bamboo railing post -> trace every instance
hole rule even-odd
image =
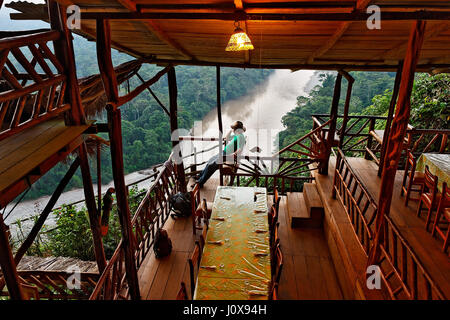
[[[369,160],[371,159],[371,156],[369,151],[372,148],[373,136],[369,133],[374,130],[375,126],[375,118],[371,118],[369,124],[368,134],[369,134],[367,142],[366,150],[364,159]]]
[[[14,261],[10,246],[7,232],[7,228],[3,220],[3,215],[0,214],[0,265],[2,273],[8,289],[9,295],[12,300],[23,300],[24,296],[20,284],[16,268],[16,265]]]
[[[100,229],[100,223],[99,214],[97,210],[94,191],[91,177],[89,164],[88,160],[86,144],[83,142],[78,149],[78,154],[80,161],[80,165],[82,176],[84,193],[85,197],[86,206],[89,214],[90,226],[93,238],[94,250],[95,255],[97,262],[98,268],[100,273],[102,273],[106,266],[106,260]]]
[[[116,193],[118,214],[121,226],[122,234],[122,248],[125,258],[125,262],[126,276],[129,288],[130,295],[132,300],[141,300],[135,258],[134,259],[135,248],[134,237],[132,231],[130,213],[128,201],[127,190],[124,179],[123,149],[122,142],[121,117],[121,113],[120,109],[115,109],[110,103],[107,107],[108,121],[109,127],[110,147],[112,163],[114,183]]]
[[[327,145],[327,153],[325,158],[321,164],[319,171],[320,174],[327,175],[328,173],[329,159],[331,154],[331,150],[333,146],[337,123],[338,113],[338,109],[341,90],[342,74],[338,73],[335,84],[333,97],[332,104],[330,112],[330,117],[331,121],[329,126],[327,139],[326,143]]]
[[[383,225],[385,222],[385,215],[389,215],[393,192],[394,180],[402,150],[403,141],[406,134],[410,113],[410,100],[415,71],[423,42],[426,22],[422,21],[415,21],[412,26],[409,38],[399,89],[399,96],[396,108],[396,112],[388,139],[386,154],[381,180],[380,189],[380,195],[375,227],[375,235],[373,244],[369,254],[368,265],[378,264],[380,259],[380,245],[383,240]]]
[[[341,128],[339,140],[339,145],[338,145],[342,150],[342,146],[344,141],[346,130],[348,119],[349,108],[354,80],[354,79],[350,74],[345,71],[341,71],[341,72],[347,80],[348,83],[346,97],[344,108],[343,118],[343,122]]]
[[[66,95],[65,93],[64,98],[71,106],[71,111],[69,117],[70,124],[85,124],[85,116],[80,93],[77,76],[75,60],[72,41],[72,35],[66,25],[67,17],[65,8],[53,0],[48,0],[48,12],[51,28],[52,29],[61,32],[61,36],[58,40],[54,41],[54,48],[55,54],[58,60],[63,67],[67,78]]]
[[[116,193],[118,214],[121,226],[122,236],[122,249],[125,259],[126,278],[128,283],[129,291],[132,300],[141,300],[135,258],[134,239],[131,226],[130,210],[129,209],[127,191],[124,178],[123,152],[121,122],[121,113],[117,106],[119,98],[116,74],[112,63],[111,50],[111,41],[110,26],[108,20],[97,20],[97,59],[103,84],[108,101],[107,110],[111,157],[114,183]]]
[[[393,118],[396,102],[398,97],[398,93],[402,72],[403,65],[403,61],[399,63],[399,65],[396,74],[394,85],[393,93],[391,98],[389,110],[384,133],[380,155],[380,159],[378,172],[378,176],[381,177],[385,159],[385,153],[388,142],[388,139],[391,127],[391,123]]]
[[[175,163],[175,166],[177,174],[178,190],[183,193],[187,192],[186,180],[181,151],[179,148],[180,140],[179,142],[178,125],[178,119],[177,90],[176,75],[175,68],[171,67],[167,73],[169,90],[170,110],[170,121],[172,140],[172,145],[174,152],[180,152],[179,163]]]

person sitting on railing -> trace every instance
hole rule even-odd
[[[246,129],[241,121],[237,121],[231,126],[231,130],[227,134],[225,139],[226,141],[226,145],[223,150],[223,156],[232,157],[239,155],[242,151],[246,143],[244,133]],[[219,156],[218,154],[210,158],[202,172],[200,173],[196,182],[198,183],[201,189],[206,182],[214,173],[219,167],[218,162]],[[231,137],[232,132],[234,135]]]

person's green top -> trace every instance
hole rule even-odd
[[[229,143],[225,146],[224,151],[225,154],[231,154],[235,152],[240,148],[244,148],[243,147],[245,144],[245,137],[242,133],[240,134],[234,135]]]

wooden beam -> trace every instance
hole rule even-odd
[[[112,20],[198,20],[245,21],[245,20],[252,21],[339,21],[343,22],[348,21],[366,21],[371,15],[370,13],[357,11],[349,13],[276,13],[263,13],[255,14],[242,12],[228,13],[189,13],[167,12],[153,12],[149,13],[133,12],[103,12],[81,12],[81,19],[86,20],[108,19]],[[396,11],[383,13],[383,21],[426,20],[445,21],[450,19],[450,11],[428,11],[419,10],[410,12]]]
[[[78,156],[79,158],[82,176],[86,207],[88,211],[90,226],[92,234],[93,240],[93,244],[95,256],[100,275],[106,268],[106,260],[100,229],[100,217],[96,207],[95,197],[90,171],[88,159],[87,150],[85,142],[83,142],[80,146],[78,150]]]
[[[352,91],[352,87],[354,82],[354,78],[348,73],[345,71],[340,71],[340,74],[344,74],[343,75],[346,79],[348,83],[346,97],[344,108],[343,116],[343,120],[340,134],[339,143],[339,148],[343,148],[342,147],[344,140],[347,122],[348,120],[349,107],[351,98]]]
[[[331,49],[338,41],[351,25],[352,22],[343,22],[334,33],[327,42],[309,56],[306,63],[313,63],[314,59],[323,55]],[[358,0],[355,8],[353,12],[358,12],[364,10],[369,4],[372,0]]]
[[[113,104],[116,109],[119,99],[118,84],[116,74],[113,66],[111,52],[111,41],[110,24],[108,20],[97,20],[97,39],[96,43],[97,49],[97,59],[99,67],[100,73],[108,102],[108,103]]]
[[[27,251],[31,246],[52,210],[57,201],[74,174],[78,168],[80,164],[78,156],[71,165],[69,169],[59,183],[38,219],[25,240],[21,245],[17,251],[14,258],[15,264],[18,265],[20,261]]]
[[[434,38],[439,36],[442,33],[450,29],[450,23],[448,22],[444,22],[429,28],[428,28],[424,36],[424,41],[426,41]],[[378,55],[382,57],[386,60],[391,60],[406,52],[407,47],[408,43],[402,42],[388,50],[383,53],[382,53]]]
[[[120,97],[117,105],[118,107],[132,100],[146,89],[147,89],[153,84],[158,81],[161,77],[169,71],[172,66],[167,66],[162,70],[157,73],[154,77],[142,83],[140,86],[136,87],[133,91],[126,95],[122,97]]]
[[[382,145],[380,155],[380,161],[378,171],[378,176],[382,177],[383,166],[384,168],[385,156],[386,149],[388,142],[388,138],[390,134],[390,130],[393,117],[397,100],[400,83],[402,72],[403,62],[400,62],[396,75],[395,80],[394,87],[390,103],[387,120],[386,121],[386,125],[383,137]]]
[[[170,108],[170,122],[173,152],[181,152],[178,146],[179,145],[178,122],[178,118],[177,114],[178,110],[177,99],[177,88],[175,68],[171,67],[167,73],[168,77],[169,94]],[[176,160],[175,166],[177,173],[178,190],[181,192],[187,192],[185,173],[183,164],[182,157],[177,155],[175,158]]]
[[[224,180],[223,182],[222,168],[223,160],[224,158],[222,157],[223,151],[223,124],[222,120],[221,99],[221,73],[220,66],[216,66],[216,88],[217,110],[218,123],[219,133],[219,137],[218,152],[219,156],[218,160],[219,168],[219,182],[222,187]]]
[[[327,155],[324,161],[320,164],[319,173],[324,175],[328,175],[328,170],[329,160],[334,142],[335,135],[338,115],[338,109],[341,91],[342,77],[342,73],[338,73],[335,83],[332,103],[330,113],[330,119],[331,121],[329,127],[327,139]]]
[[[114,185],[116,193],[118,214],[120,220],[122,235],[122,248],[125,258],[126,278],[128,283],[129,291],[132,300],[141,300],[135,257],[135,240],[132,231],[127,189],[125,184],[124,175],[123,152],[122,138],[121,121],[121,110],[112,105],[108,105],[107,110],[109,130],[110,149],[112,162]]]
[[[416,67],[420,54],[420,50],[423,44],[426,22],[422,21],[416,21],[413,25],[411,29],[406,55],[404,61],[400,83],[398,99],[394,118],[388,140],[380,187],[380,194],[376,219],[375,224],[375,234],[373,244],[369,254],[368,265],[375,265],[379,264],[381,252],[380,251],[380,245],[384,238],[384,225],[385,221],[384,217],[389,214],[392,199],[394,183],[393,177],[395,177],[402,150],[403,142],[406,132],[410,115],[410,100]]]
[[[48,13],[51,29],[59,31],[62,35],[61,37],[53,42],[55,54],[64,69],[67,80],[66,93],[63,98],[71,105],[70,122],[75,125],[85,124],[86,121],[81,99],[80,90],[78,84],[77,74],[73,47],[72,40],[72,36],[66,25],[67,17],[66,12],[63,7],[53,0],[48,0]]]
[[[257,64],[232,63],[197,61],[193,61],[170,59],[149,59],[148,62],[159,65],[166,65],[170,64],[177,65],[211,66],[215,66],[250,69],[290,69],[294,71],[303,70],[333,70],[337,71],[341,70],[352,71],[396,71],[398,67],[398,63],[389,65],[384,64],[376,65],[359,65],[348,63],[305,64],[301,63],[297,64],[265,64],[261,65]],[[441,69],[449,68],[450,64],[422,64],[417,66],[417,70],[421,72],[429,72],[435,68],[443,68]]]
[[[143,21],[143,22],[147,29],[152,33],[160,40],[166,44],[183,56],[193,60],[195,59],[194,55],[193,55],[184,48],[176,41],[171,38],[167,34],[158,24],[150,19]],[[137,7],[135,3],[131,0],[117,0],[121,5],[126,8],[132,12],[137,12]]]
[[[170,117],[170,113],[166,107],[160,100],[156,95],[151,89],[150,87],[147,87],[147,89],[152,96],[159,105],[168,116]],[[136,75],[142,83],[145,83],[145,80],[141,77],[139,73],[136,73]]]
[[[8,289],[9,295],[12,300],[24,300],[24,295],[22,291],[13,257],[10,245],[8,236],[7,227],[3,220],[3,216],[4,215],[0,214],[0,265],[4,280],[6,283]]]

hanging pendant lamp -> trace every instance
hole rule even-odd
[[[235,21],[235,30],[234,32],[231,36],[227,46],[225,50],[228,51],[238,51],[253,50],[254,48],[253,44],[252,44],[250,39],[246,33],[240,27],[239,21]]]

